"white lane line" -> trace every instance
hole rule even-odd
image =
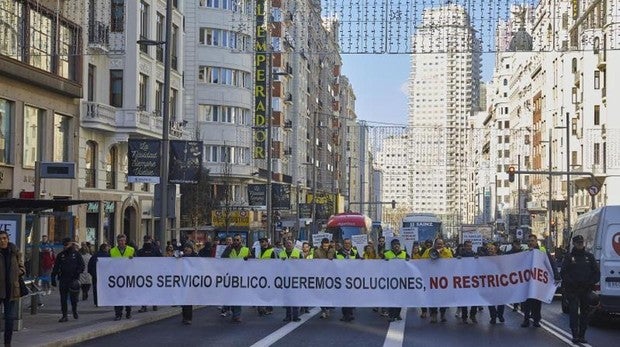
[[[541,319],[541,327],[545,330],[571,346],[576,345],[572,341],[572,334],[565,330],[544,319]],[[588,344],[578,344],[586,347],[592,347]],[[520,310],[516,312],[520,314],[520,315],[525,316]],[[512,305],[507,305],[507,306],[512,308]]]
[[[383,346],[384,347],[402,347],[404,342],[404,334],[408,308],[401,308],[401,316],[403,319],[399,321],[395,321],[390,323]]]
[[[258,347],[269,346],[273,344],[284,337],[320,312],[322,310],[318,307],[314,307],[316,308],[311,309],[308,314],[300,315],[301,321],[297,322],[290,322],[285,325],[252,345],[250,347]]]

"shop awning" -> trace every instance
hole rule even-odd
[[[57,199],[44,199],[40,200],[30,199],[23,199],[13,198],[11,199],[0,199],[0,213],[31,213],[48,210],[63,208],[70,206],[89,203],[95,201],[87,200]]]

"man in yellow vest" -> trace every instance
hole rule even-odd
[[[432,252],[437,254],[438,258],[453,258],[453,254],[451,250],[447,247],[445,247],[443,238],[437,238],[434,243],[434,247],[426,249],[422,256],[422,259],[431,259]],[[431,318],[430,323],[437,323],[437,316],[438,308],[434,307],[430,309],[430,316]],[[443,323],[447,321],[445,317],[446,307],[439,308],[440,316],[440,321]]]
[[[401,249],[400,241],[397,239],[393,239],[390,244],[391,249],[384,252],[384,260],[390,260],[395,259],[408,260],[409,256],[405,251]],[[388,310],[388,320],[391,322],[398,320],[402,320],[401,313],[401,307],[389,307]]]
[[[356,249],[353,249],[351,239],[343,239],[343,245],[341,249],[336,253],[336,259],[362,259]],[[346,322],[350,322],[354,320],[353,311],[354,309],[351,307],[342,307],[342,318],[339,320]]]
[[[263,238],[259,238],[260,249],[258,254],[253,254],[252,258],[263,259],[275,259],[276,257],[273,247],[271,247],[269,243],[269,239],[265,237],[261,237]],[[267,306],[257,306],[258,315],[261,316],[270,315],[273,311],[273,307]]]
[[[240,234],[234,234],[232,241],[232,245],[226,248],[221,257],[221,258],[240,259],[247,260],[250,255],[249,248],[242,245],[242,239]],[[241,321],[240,317],[241,313],[241,306],[230,306],[232,313],[232,323],[240,323]]]
[[[284,248],[279,254],[279,258],[283,260],[290,259],[301,259],[301,253],[299,249],[295,248],[292,240],[288,239],[284,241]],[[293,322],[298,322],[302,319],[299,318],[299,307],[294,307],[289,306],[285,307],[286,311],[286,315],[283,321],[286,322],[295,321]]]
[[[123,234],[118,234],[117,237],[117,245],[110,250],[110,257],[115,258],[133,258],[135,253],[135,249],[127,244],[126,236]],[[117,321],[122,319],[123,306],[115,306],[115,320]],[[125,306],[126,314],[126,318],[129,319],[131,318],[131,306]]]

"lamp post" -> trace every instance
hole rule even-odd
[[[163,115],[162,136],[160,166],[160,188],[161,192],[160,197],[160,225],[155,238],[160,241],[160,246],[163,250],[166,244],[166,229],[168,225],[168,191],[169,169],[169,148],[170,142],[169,138],[170,124],[170,83],[172,48],[170,44],[172,37],[172,0],[166,0],[166,10],[165,37],[164,41],[138,40],[136,44],[145,45],[165,45],[164,62],[163,105],[162,109]]]

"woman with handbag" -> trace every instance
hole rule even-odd
[[[6,230],[0,230],[0,299],[2,303],[4,311],[4,346],[10,346],[14,327],[14,320],[16,316],[17,300],[21,297],[20,284],[20,278],[26,272],[21,258],[21,254],[15,245],[9,242],[9,236]]]
[[[79,280],[81,288],[82,296],[82,300],[84,301],[88,299],[88,294],[92,284],[92,278],[86,266],[84,270],[79,276]],[[83,259],[84,264],[88,264],[92,256],[90,244],[86,242],[82,242],[80,250],[80,253]]]

